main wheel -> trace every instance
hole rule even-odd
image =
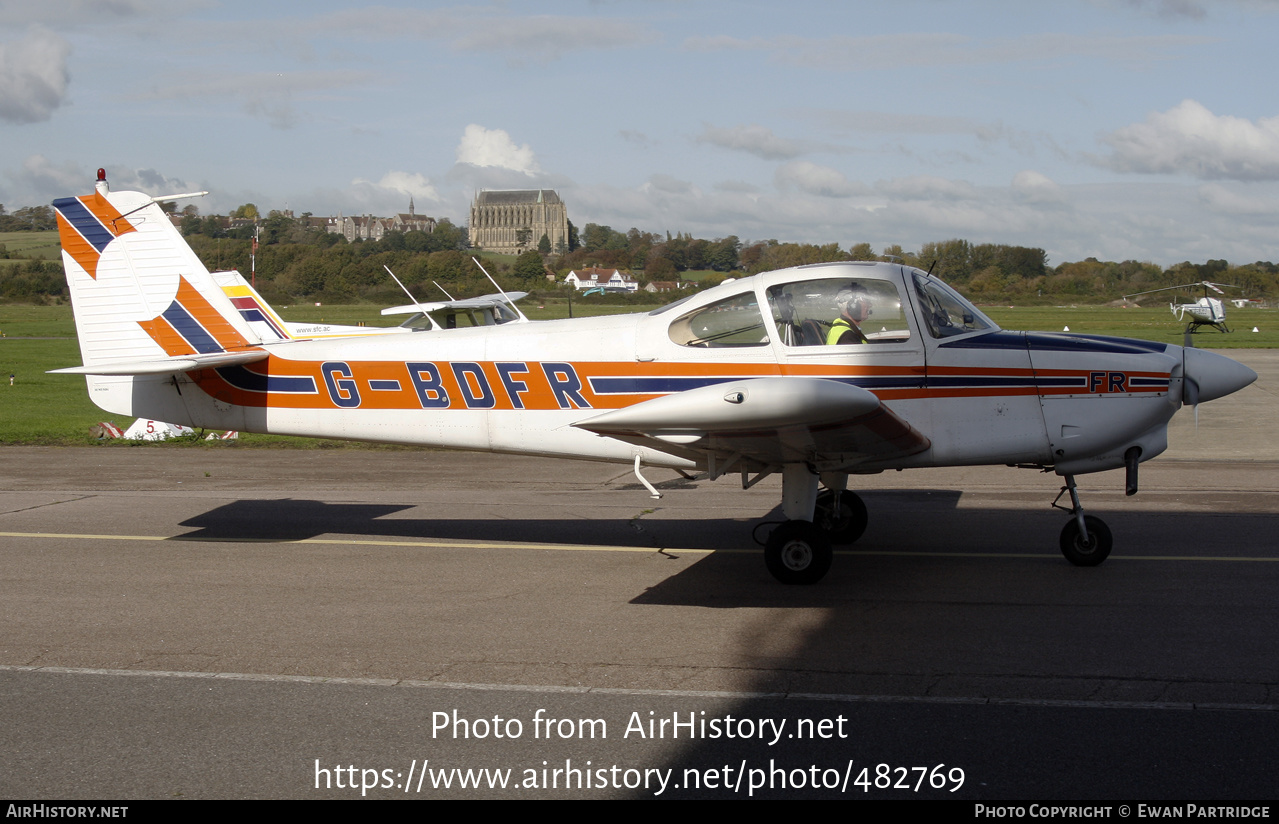
[[[832,544],[845,545],[854,543],[861,537],[868,525],[868,511],[862,499],[854,492],[845,490],[840,492],[838,511],[834,504],[835,493],[829,489],[821,492],[817,497],[814,522],[825,534]]]
[[[786,584],[812,584],[822,579],[830,568],[833,556],[831,545],[824,532],[812,523],[802,520],[792,520],[783,523],[772,531],[765,546],[765,559],[769,572],[779,581]]]
[[[1084,541],[1076,519],[1072,518],[1067,522],[1060,535],[1060,548],[1066,559],[1076,566],[1095,566],[1101,564],[1111,552],[1113,540],[1110,530],[1101,519],[1085,514],[1084,519],[1088,534],[1088,540]]]

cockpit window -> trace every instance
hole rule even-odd
[[[715,347],[747,347],[768,345],[769,339],[754,291],[732,296],[685,314],[673,321],[669,328],[669,337],[673,342],[682,346],[710,348]]]
[[[769,288],[767,294],[769,306],[783,343],[790,346],[806,346],[893,343],[909,340],[911,334],[900,295],[895,285],[887,281],[844,278],[827,278],[780,284]]]
[[[995,324],[983,315],[965,299],[945,284],[933,278],[917,273],[914,277],[915,287],[925,325],[933,338],[943,338],[995,328]]]

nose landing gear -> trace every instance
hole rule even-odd
[[[1074,517],[1064,525],[1059,542],[1061,551],[1068,561],[1077,566],[1091,567],[1101,564],[1110,554],[1113,542],[1110,530],[1099,517],[1084,515],[1073,474],[1064,476],[1066,484],[1051,505],[1069,513]],[[1057,503],[1068,491],[1072,505],[1069,509]]]

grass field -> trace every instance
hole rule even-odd
[[[0,400],[0,444],[93,444],[88,427],[113,417],[90,403],[82,376],[45,374],[48,370],[81,364],[70,306],[0,305]],[[982,310],[1007,329],[1061,332],[1065,326],[1075,333],[1133,337],[1180,345],[1183,329],[1166,308],[1128,309],[1080,305],[1052,307],[982,306]],[[1227,318],[1235,332],[1227,335],[1213,331],[1198,333],[1195,343],[1202,348],[1279,348],[1279,310],[1229,308]],[[279,308],[283,316],[292,321],[347,324],[390,325],[379,313],[381,307],[370,305],[295,306]],[[316,448],[348,447],[342,442],[242,434],[238,447],[283,445]],[[567,318],[567,302],[528,303],[521,307],[531,319]],[[599,306],[574,302],[575,316],[647,311],[647,307]],[[133,419],[114,419],[117,425],[126,429]],[[114,441],[110,445],[127,448],[138,443]],[[209,442],[208,448],[227,448],[227,442]],[[15,375],[14,386],[7,384],[9,374]]]
[[[0,245],[4,246],[9,254],[44,260],[56,260],[60,258],[60,248],[58,232],[53,231],[43,232],[0,232]],[[0,259],[0,264],[22,262],[10,260]]]
[[[1034,307],[982,306],[978,307],[1003,328],[1025,331],[1061,331],[1066,327],[1075,333],[1137,338],[1181,345],[1183,337],[1184,324],[1177,321],[1166,303],[1147,308],[1126,308],[1111,306],[1038,306]],[[1234,331],[1228,334],[1210,330],[1195,334],[1195,347],[1217,349],[1279,347],[1279,310],[1247,307],[1239,310],[1229,305],[1226,315],[1228,325]]]

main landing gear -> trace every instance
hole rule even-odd
[[[824,477],[829,488],[818,494],[819,476],[802,464],[788,464],[783,469],[783,512],[788,519],[774,529],[765,542],[765,559],[768,570],[777,580],[787,584],[813,584],[822,579],[829,570],[833,559],[833,544],[851,544],[861,537],[867,527],[868,517],[866,506],[859,496],[843,488],[846,483],[846,475]]]
[[[814,584],[827,575],[833,560],[833,545],[852,544],[861,537],[868,525],[868,510],[859,495],[845,489],[848,476],[828,474],[819,475],[803,464],[788,464],[783,467],[783,512],[787,520],[774,528],[765,542],[765,559],[768,570],[780,582],[788,584]],[[1065,475],[1065,485],[1051,505],[1072,515],[1060,534],[1060,549],[1067,560],[1077,566],[1096,566],[1104,562],[1111,552],[1113,540],[1110,530],[1100,518],[1084,514],[1074,476]],[[1130,495],[1136,492],[1136,465],[1140,453],[1126,455],[1129,466],[1127,489]],[[1068,493],[1072,505],[1068,508],[1057,503]],[[819,492],[819,481],[826,481],[827,489]]]
[[[1066,484],[1053,502],[1054,507],[1070,513],[1073,517],[1065,525],[1060,536],[1060,549],[1068,561],[1077,566],[1096,566],[1102,563],[1111,552],[1113,540],[1111,533],[1104,521],[1094,516],[1084,515],[1073,475],[1065,475]],[[1071,501],[1071,508],[1062,507],[1056,502],[1068,491]]]

